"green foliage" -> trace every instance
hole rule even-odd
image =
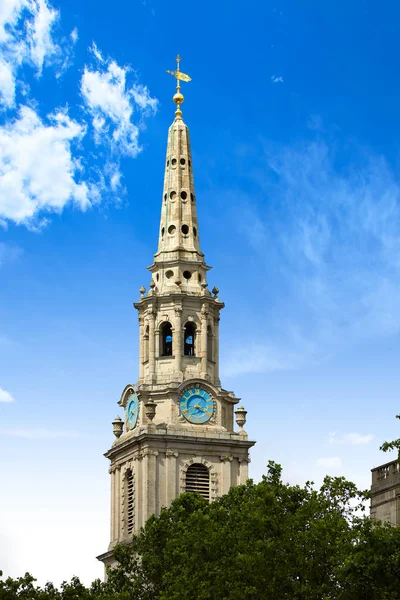
[[[106,585],[99,580],[94,581],[90,588],[86,588],[77,577],[73,577],[70,582],[63,582],[58,591],[50,581],[42,588],[35,585],[35,579],[27,572],[25,576],[15,579],[9,577],[3,581],[0,578],[0,600],[98,600],[124,600],[124,597],[119,595],[108,589]],[[0,577],[3,575],[0,570]]]
[[[43,590],[35,588],[29,574],[19,580],[0,581],[0,600],[28,599],[33,600],[208,600],[361,600],[400,600],[400,530],[386,525],[372,523],[362,515],[367,495],[343,478],[326,477],[320,490],[316,490],[311,482],[303,486],[291,486],[282,482],[280,466],[270,462],[266,476],[257,484],[249,481],[209,505],[200,495],[184,493],[157,517],[150,518],[141,533],[134,537],[131,546],[120,546],[115,549],[118,567],[109,571],[108,583],[95,582],[90,589],[84,588],[76,578],[56,591],[49,583]]]
[[[397,450],[398,454],[398,458],[400,461],[400,439],[399,439],[389,442],[385,442],[380,446],[380,450],[384,452],[392,451],[393,450]],[[396,415],[396,419],[400,419],[400,415]]]

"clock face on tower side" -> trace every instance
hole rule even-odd
[[[212,398],[208,392],[199,387],[192,387],[183,393],[180,399],[180,410],[185,419],[191,423],[198,424],[203,424],[209,421],[214,412],[214,403]]]
[[[127,410],[127,417],[129,429],[133,429],[137,423],[139,412],[139,401],[137,396],[134,392],[128,397]]]

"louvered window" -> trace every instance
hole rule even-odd
[[[127,531],[128,535],[132,535],[134,528],[134,485],[133,474],[130,469],[127,473],[126,489],[127,497],[127,502],[126,506],[127,510]]]
[[[186,492],[199,492],[208,502],[210,494],[209,491],[210,486],[209,477],[209,472],[207,468],[202,464],[195,463],[190,466],[187,470],[186,475]]]

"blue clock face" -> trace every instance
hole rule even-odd
[[[191,423],[198,424],[203,424],[210,420],[214,412],[214,403],[212,398],[208,392],[199,387],[194,387],[185,391],[182,395],[180,401],[180,410],[185,419]]]
[[[137,396],[134,392],[128,397],[127,410],[127,417],[129,429],[133,429],[137,423],[139,412],[139,401]]]

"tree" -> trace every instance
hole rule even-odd
[[[116,547],[115,554],[119,566],[109,571],[108,583],[95,582],[87,589],[75,578],[57,590],[50,583],[43,589],[35,588],[33,579],[28,575],[18,580],[0,581],[0,600],[264,600],[400,600],[400,529],[372,522],[362,514],[368,494],[357,490],[356,486],[342,478],[326,477],[319,491],[310,482],[303,486],[292,486],[281,481],[281,468],[271,461],[266,474],[258,485],[249,480],[245,485],[233,488],[224,496],[209,504],[200,495],[185,492],[157,517],[150,518],[138,536],[133,536],[132,545]]]
[[[36,580],[28,572],[24,576],[16,579],[9,577],[3,581],[0,579],[0,600],[125,600],[124,596],[116,594],[105,584],[99,580],[94,581],[90,588],[86,588],[77,577],[73,577],[70,582],[63,582],[58,591],[53,584],[49,582],[42,588],[35,585]],[[3,574],[0,570],[0,578]]]
[[[380,525],[372,527],[368,518],[357,516],[365,507],[366,492],[358,492],[355,485],[342,478],[325,478],[323,486],[317,492],[309,482],[303,488],[282,483],[280,466],[270,462],[267,474],[258,485],[249,480],[245,485],[231,489],[228,494],[209,505],[197,494],[183,494],[157,518],[150,518],[140,535],[134,538],[132,546],[117,549],[120,566],[109,574],[109,589],[128,594],[129,600],[249,600],[265,598],[269,600],[299,599],[316,600],[338,599],[342,600],[400,598],[400,591],[396,549],[400,547],[400,530]],[[386,574],[394,584],[387,582]]]
[[[380,450],[384,452],[392,451],[393,450],[397,450],[398,454],[398,460],[400,460],[400,439],[397,439],[390,442],[385,442],[380,446]],[[396,419],[400,419],[400,415],[396,415]]]

